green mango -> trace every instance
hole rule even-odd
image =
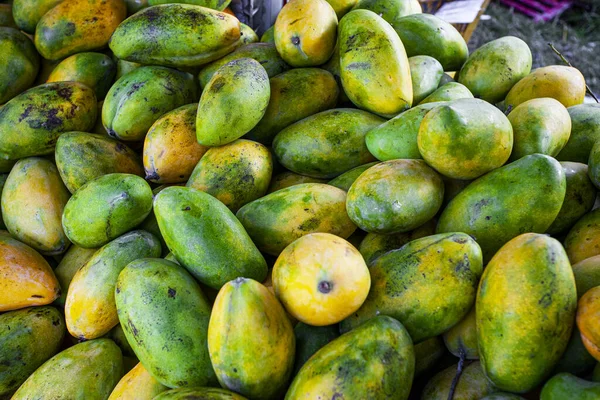
[[[266,71],[270,78],[284,72],[290,68],[278,54],[274,44],[270,43],[252,43],[241,46],[225,56],[202,67],[198,76],[201,87],[205,87],[219,68],[232,61],[244,58],[251,58],[259,62]]]
[[[301,175],[288,171],[276,175],[272,177],[269,188],[267,192],[268,194],[288,187],[304,183],[327,183],[327,179],[312,178],[307,176]]]
[[[441,78],[444,73],[442,65],[433,57],[423,55],[421,56],[413,56],[408,59],[410,68],[412,85],[413,87],[413,104],[418,104],[437,89]]]
[[[11,160],[32,156],[51,154],[54,150],[56,142],[61,133],[71,131],[87,131],[93,128],[97,115],[97,103],[93,90],[80,83],[74,82],[58,82],[37,86],[15,97],[0,108],[0,158]]]
[[[443,341],[437,336],[436,336],[414,345],[415,361],[415,378],[418,378],[433,368],[440,360],[446,351]]]
[[[8,174],[0,174],[0,194],[1,194],[6,182],[7,178],[8,178]],[[5,230],[7,229],[1,214],[1,211],[0,213],[0,230]]]
[[[596,209],[586,214],[578,220],[568,233],[564,241],[564,247],[567,252],[571,264],[575,264],[586,259],[600,254],[600,209]]]
[[[180,263],[197,279],[210,287],[218,289],[227,282],[241,276],[263,281],[267,274],[266,262],[240,223],[226,206],[211,195],[190,187],[180,187],[174,186],[165,189],[155,196],[154,210],[160,229],[169,249]]]
[[[393,26],[397,22],[399,18],[409,15],[422,13],[421,3],[417,0],[358,0],[352,9],[366,9],[374,12],[382,17],[382,18]]]
[[[47,82],[74,81],[82,83],[93,89],[98,100],[103,100],[113,83],[116,73],[116,64],[110,57],[101,53],[85,52],[73,55],[60,62],[53,70],[48,78]]]
[[[96,248],[87,249],[76,245],[71,245],[68,250],[64,255],[57,267],[53,270],[61,288],[61,296],[55,300],[54,304],[61,307],[64,307],[69,286],[75,274],[81,267],[85,265],[90,258],[94,255],[97,250]]]
[[[377,258],[370,266],[371,280],[371,289],[367,298],[360,309],[341,323],[341,331],[345,332],[380,314],[388,315],[399,320],[407,329],[415,343],[440,335],[462,320],[473,306],[478,282],[483,270],[481,251],[477,243],[465,233],[447,233],[420,238],[408,243],[399,249],[391,251]]]
[[[458,323],[444,333],[443,337],[446,348],[456,357],[472,360],[479,358],[477,345],[476,318],[475,308],[473,307],[469,313]]]
[[[600,140],[600,105],[594,104],[582,104],[567,108],[572,124],[571,134],[567,143],[562,150],[556,157],[559,161],[572,161],[576,162],[587,163],[590,156],[591,148]]]
[[[249,26],[245,24],[241,23],[240,24],[240,36],[242,44],[245,45],[259,42],[259,38],[255,31]]]
[[[104,336],[114,341],[121,350],[125,358],[126,357],[133,358],[137,359],[133,350],[126,337],[123,329],[119,323]]]
[[[19,160],[9,174],[2,191],[1,201],[2,217],[8,231],[17,239],[46,255],[54,255],[63,253],[68,247],[70,243],[63,229],[61,221],[63,210],[69,199],[70,195],[63,183],[56,167],[52,162],[46,159],[37,157],[32,157]]]
[[[392,318],[383,315],[376,317],[325,345],[306,362],[292,382],[285,399],[290,400],[305,398],[373,399],[375,400],[392,398],[400,400],[408,400],[414,373],[415,357],[411,339],[403,325]]]
[[[300,322],[294,327],[294,332],[296,340],[296,347],[293,372],[291,376],[296,376],[301,367],[320,349],[336,338],[340,336],[338,324],[325,326],[313,326]]]
[[[457,400],[464,400],[479,399],[495,391],[496,390],[486,377],[479,362],[476,361],[464,367],[456,386],[452,399]],[[448,400],[452,384],[457,372],[457,365],[453,365],[435,375],[427,384],[423,390],[420,400]]]
[[[127,8],[127,13],[129,17],[142,9],[147,7],[149,6],[148,1],[149,0],[124,0],[125,3]]]
[[[553,374],[565,372],[580,376],[588,373],[598,363],[595,359],[587,350],[583,344],[581,334],[576,324],[573,324],[573,329],[569,340],[565,350],[553,370]],[[575,275],[576,282],[577,284],[577,275]]]
[[[590,257],[580,261],[572,265],[574,275],[577,289],[578,298],[580,298],[589,290],[596,286],[600,286],[600,255],[595,255],[597,256]]]
[[[211,400],[247,400],[246,398],[234,392],[225,389],[204,387],[206,388],[186,388],[174,389],[163,392],[152,399],[155,400],[188,400],[192,399]]]
[[[30,34],[34,34],[37,24],[44,14],[64,0],[12,0],[12,12],[15,23],[23,31]]]
[[[260,39],[260,42],[266,43],[270,43],[274,44],[275,43],[274,34],[274,25],[273,25],[267,29],[263,34]]]
[[[123,60],[119,59],[116,59],[116,63],[117,69],[116,71],[115,80],[119,80],[121,77],[134,70],[142,66],[142,64],[137,63]]]
[[[109,339],[102,338],[77,344],[59,353],[47,361],[32,374],[17,391],[11,399],[16,400],[53,399],[72,399],[103,400],[107,399],[113,389],[123,375],[123,358],[120,350],[116,344]]]
[[[418,104],[422,105],[430,103],[443,102],[448,102],[456,100],[465,99],[470,99],[474,97],[467,87],[457,82],[448,82],[442,86],[437,88],[434,92],[429,95]]]
[[[453,82],[455,82],[455,79],[447,73],[444,73],[441,78],[439,83],[438,88],[440,88],[448,83]]]
[[[464,180],[454,179],[442,176],[444,183],[445,188],[444,195],[444,199],[442,209],[444,209],[453,198],[454,198],[467,187],[473,180]]]
[[[163,4],[172,4],[174,3],[195,5],[220,11],[224,10],[229,4],[230,4],[231,0],[147,0],[149,6],[153,6]]]
[[[62,220],[64,229],[67,236],[73,243],[85,248],[99,247],[118,237],[124,233],[134,228],[145,219],[152,209],[152,192],[150,187],[144,179],[132,174],[114,173],[101,176],[83,185],[69,200],[65,207]]]
[[[245,137],[265,144],[270,145],[276,135],[285,128],[307,117],[335,107],[339,93],[339,88],[333,75],[328,71],[318,68],[300,68],[284,72],[270,79],[270,100],[264,115],[258,123]]]
[[[441,207],[444,195],[444,185],[438,174],[421,160],[389,160],[368,169],[354,182],[349,190],[346,204],[349,217],[362,231],[387,234],[402,232],[407,232],[416,228],[433,218]]]
[[[171,388],[176,387],[214,385],[217,380],[210,361],[207,344],[208,325],[211,311],[208,303],[198,284],[185,269],[169,261],[158,259],[140,259],[130,263],[119,275],[115,291],[115,299],[119,320],[127,338],[135,353],[149,373],[160,383]]]
[[[549,236],[533,233],[527,233],[516,237],[503,246],[488,264],[481,279],[476,302],[476,318],[479,355],[483,369],[492,383],[500,389],[516,393],[524,393],[533,389],[543,382],[552,371],[566,348],[573,327],[577,301],[575,282],[568,258],[560,243]]]
[[[484,263],[488,262],[497,250],[510,240],[523,232],[545,232],[556,218],[563,203],[566,190],[566,180],[564,170],[558,161],[546,155],[533,154],[490,172],[471,183],[451,201],[439,217],[437,232],[464,232],[474,237],[482,248]]]
[[[0,398],[7,398],[40,366],[47,360],[58,352],[66,330],[63,316],[56,308],[47,306],[33,307],[3,313],[0,318]]]
[[[540,395],[540,400],[559,400],[566,399],[589,400],[594,400],[600,398],[600,383],[585,380],[568,373],[561,373],[554,376],[545,383]]]
[[[558,234],[564,232],[572,227],[579,219],[592,210],[597,196],[597,191],[588,176],[588,166],[581,163],[560,161],[560,163],[565,173],[566,181],[566,194],[561,208],[555,220],[546,232],[550,234]]]
[[[102,123],[110,135],[116,138],[127,141],[135,141],[143,139],[152,124],[164,114],[176,108],[195,101],[197,97],[197,88],[193,75],[170,68],[155,66],[146,66],[135,69],[122,77],[112,86],[107,95],[102,108]]]
[[[143,9],[119,25],[112,36],[109,45],[115,56],[121,59],[148,65],[160,65],[176,67],[199,66],[220,58],[231,52],[241,44],[240,33],[240,24],[237,18],[224,13],[195,5],[185,4],[164,4]],[[149,36],[158,40],[148,40]]]
[[[327,182],[329,185],[337,187],[347,192],[359,176],[368,169],[373,166],[379,163],[377,162],[373,162],[361,165],[350,170]]]
[[[467,45],[464,39],[454,26],[435,16],[430,14],[414,14],[397,19],[392,25],[402,41],[409,57],[420,55],[427,55],[433,57],[441,63],[445,71],[458,71],[466,61],[469,55]]]
[[[330,185],[318,183],[302,183],[279,190],[247,204],[238,210],[236,215],[258,248],[263,252],[271,255],[278,256],[284,248],[297,239],[305,235],[318,232],[331,233],[346,239],[355,231],[356,227],[349,218],[346,211],[346,193],[342,190]]]
[[[339,48],[339,39],[336,43],[333,54],[327,63],[323,64],[320,68],[329,71],[334,77],[337,83],[339,91],[338,102],[338,106],[343,104],[350,105],[351,102],[344,90],[341,79],[340,61]]]
[[[593,147],[592,147],[588,161],[588,167],[589,167],[588,171],[589,177],[596,188],[600,188],[600,139]]]
[[[531,72],[532,62],[532,55],[528,45],[522,40],[513,36],[506,36],[486,43],[471,54],[461,69],[458,78],[458,82],[466,86],[475,96],[493,104],[502,101],[514,85]]]
[[[479,400],[525,400],[524,398],[515,394],[503,392],[496,392],[483,397]]]
[[[324,111],[292,124],[277,134],[273,142],[273,151],[279,162],[286,168],[297,173],[318,178],[333,178],[353,168],[376,160],[368,151],[364,139],[367,132],[384,122],[382,118],[361,110],[343,108]]]
[[[31,40],[24,34],[13,28],[7,27],[0,27],[0,68],[3,72],[0,79],[0,105],[5,103],[20,93],[32,87],[40,67],[39,56]]]

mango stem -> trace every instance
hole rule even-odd
[[[457,367],[457,371],[454,378],[453,379],[448,396],[448,400],[453,400],[456,388],[462,374],[465,361],[466,357],[466,353],[462,346],[459,349],[459,356],[460,356],[458,365]]]
[[[555,53],[560,57],[562,61],[568,65],[569,67],[573,67],[573,65],[558,51],[552,43],[548,43],[548,44]],[[586,85],[586,89],[587,91],[590,95],[596,102],[596,103],[600,103],[599,99],[596,96],[587,84]]]

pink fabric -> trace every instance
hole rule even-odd
[[[572,0],[501,0],[502,3],[532,18],[536,22],[548,21],[559,15],[571,6],[573,2]]]

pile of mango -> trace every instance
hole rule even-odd
[[[15,0],[0,6],[0,179],[0,399],[85,400],[263,399],[402,400],[600,399],[600,209],[596,201],[600,180],[600,105],[584,103],[586,81],[576,67],[553,65],[532,70],[532,54],[523,39],[503,36],[470,53],[462,35],[449,23],[422,12],[418,0],[290,0],[262,39],[228,10],[229,0]]]

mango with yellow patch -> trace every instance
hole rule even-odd
[[[148,371],[144,367],[140,362],[134,368],[124,375],[108,397],[108,400],[152,400],[161,393],[165,392],[169,389],[155,380]]]

